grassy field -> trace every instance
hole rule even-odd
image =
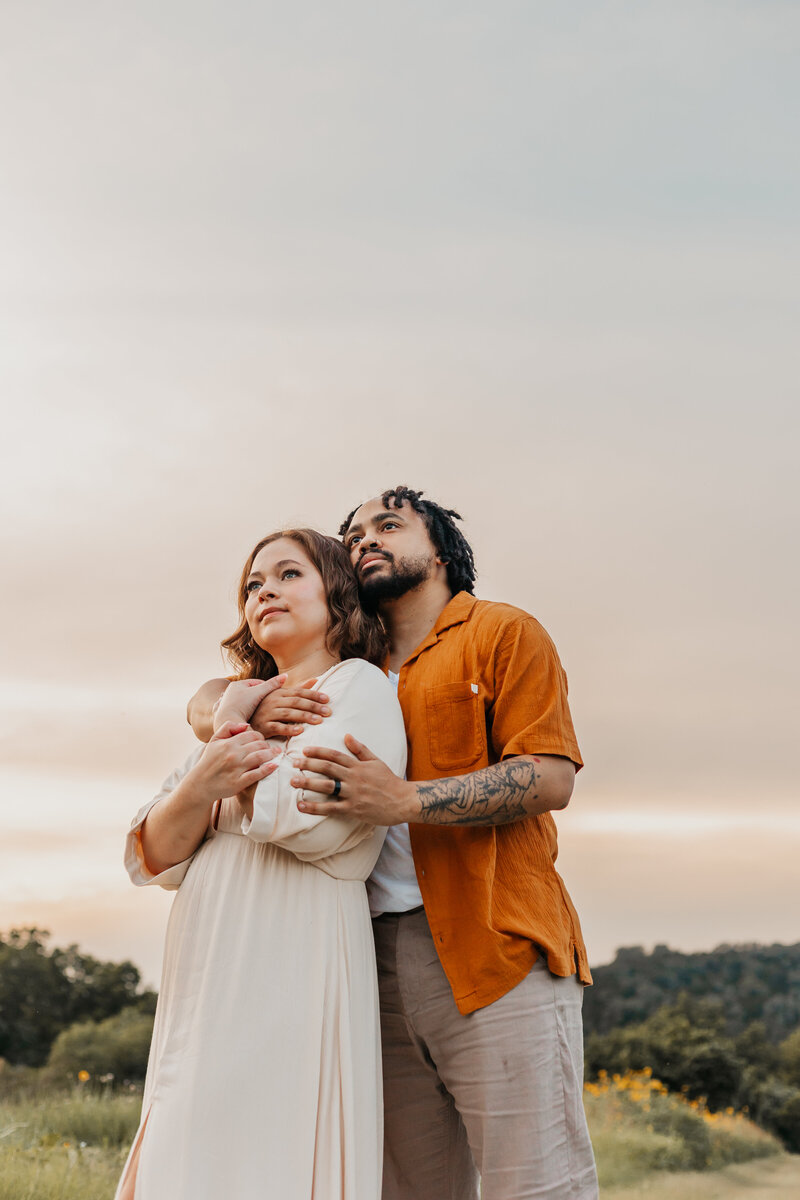
[[[710,1114],[703,1105],[668,1093],[647,1071],[608,1078],[587,1086],[585,1099],[596,1155],[604,1200],[695,1200],[793,1200],[800,1195],[800,1158],[783,1155],[778,1143],[738,1113]],[[98,1092],[85,1085],[63,1094],[36,1090],[0,1102],[0,1200],[111,1200],[124,1160],[138,1124],[141,1097],[136,1093]]]
[[[602,1200],[703,1200],[796,1200],[800,1195],[800,1156],[780,1155],[770,1159],[727,1167],[713,1172],[671,1173],[661,1172],[650,1174],[631,1186],[602,1188]]]
[[[0,1200],[111,1200],[131,1141],[138,1126],[141,1098],[138,1094],[97,1095],[81,1087],[71,1093],[37,1096],[0,1103]]]

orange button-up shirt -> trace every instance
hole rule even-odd
[[[519,754],[561,755],[582,766],[568,705],[566,677],[550,637],[534,617],[509,605],[481,601],[462,591],[448,603],[430,633],[408,658],[399,671],[398,690],[409,742],[408,779],[423,780],[463,775]],[[549,812],[494,827],[412,823],[409,827],[416,872],[434,942],[460,1012],[468,1013],[492,1003],[524,979],[541,952],[555,975],[566,976],[576,973],[587,984],[591,978],[577,914],[554,865],[557,854],[556,826]]]

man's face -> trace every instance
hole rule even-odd
[[[426,582],[431,576],[437,564],[437,554],[423,519],[407,502],[398,509],[385,507],[381,499],[377,498],[367,502],[357,510],[343,539],[355,569],[361,596],[367,603],[376,604],[383,600],[395,599]]]

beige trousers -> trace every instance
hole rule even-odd
[[[539,959],[527,978],[501,999],[467,1017],[459,1013],[433,943],[423,910],[407,915],[386,914],[374,921],[381,1004],[385,1115],[384,1200],[478,1200],[480,1174],[482,1200],[596,1200],[599,1191],[582,1099],[583,1065],[581,1011],[583,986],[576,977],[556,978]]]

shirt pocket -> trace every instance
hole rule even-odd
[[[430,754],[431,763],[436,769],[449,771],[471,766],[486,754],[486,738],[484,710],[477,683],[466,680],[429,687],[426,696]]]

